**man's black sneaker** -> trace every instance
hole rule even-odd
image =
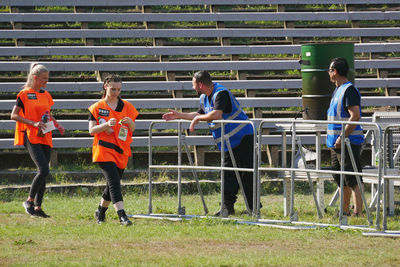
[[[105,207],[99,206],[98,210],[96,210],[94,215],[96,220],[98,224],[102,224],[104,221],[105,223],[106,215],[105,213],[108,208],[109,207]]]
[[[49,218],[50,216],[45,213],[42,209],[36,209],[38,210],[34,210],[34,214],[32,215],[39,217],[45,218]]]
[[[119,217],[120,223],[121,225],[128,226],[132,225],[132,223],[127,216],[124,210],[122,209],[123,210],[118,210],[117,212]]]
[[[22,203],[23,207],[25,208],[25,212],[30,215],[34,215],[34,203],[30,201],[26,201]]]
[[[233,204],[229,204],[224,206],[226,207],[228,213],[228,217],[230,215],[235,215],[235,212]],[[218,212],[214,214],[215,217],[219,217],[221,215],[222,207],[219,212],[218,210]]]

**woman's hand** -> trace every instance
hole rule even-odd
[[[124,117],[120,122],[121,124],[125,124],[128,125],[129,130],[132,132],[134,132],[135,128],[135,124],[133,120],[131,119],[133,118],[128,117]]]
[[[64,135],[65,131],[65,128],[61,125],[59,123],[59,127],[57,128],[61,135]]]
[[[41,131],[45,130],[46,128],[45,122],[44,124],[41,120],[39,121],[34,123],[33,126],[36,127]]]
[[[129,117],[125,117],[119,121],[121,122],[119,123],[123,124],[132,125],[134,123],[132,119]]]
[[[108,128],[107,130],[106,128],[106,133],[109,134],[113,133],[114,131],[112,127],[116,125],[117,121],[115,118],[110,118],[112,119],[108,120],[106,124],[107,124]]]
[[[117,121],[115,118],[111,118],[108,122],[107,120],[107,125],[110,127],[112,127],[116,125]]]

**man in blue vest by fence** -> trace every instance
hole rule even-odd
[[[221,125],[211,122],[214,120],[248,120],[248,118],[241,108],[237,100],[229,90],[218,83],[213,83],[209,73],[205,71],[199,71],[194,74],[192,81],[193,89],[200,94],[200,107],[197,112],[193,112],[187,113],[171,110],[163,115],[163,119],[168,120],[180,119],[191,120],[190,131],[194,131],[194,127],[201,121],[208,121],[209,128],[218,147],[221,151]],[[225,136],[229,137],[230,142],[237,167],[242,168],[253,168],[254,136],[253,127],[249,124],[243,124],[227,123],[224,128]],[[235,214],[234,205],[236,201],[239,187],[234,171],[224,171],[225,180],[224,193],[224,204],[229,216]],[[249,207],[252,212],[253,206],[253,174],[250,172],[239,172]],[[225,140],[224,149],[225,153],[224,162],[224,167],[233,167],[232,160],[228,151],[227,143]],[[219,216],[224,207],[221,207],[221,211],[214,215]]]
[[[359,121],[361,118],[361,96],[358,90],[347,78],[349,70],[349,66],[345,58],[333,58],[328,71],[331,81],[337,86],[333,94],[328,112],[328,121]],[[340,171],[341,167],[341,142],[344,142],[344,138],[349,138],[351,144],[351,148],[356,162],[357,172],[362,172],[360,155],[361,145],[364,141],[363,130],[360,125],[345,125],[345,137],[341,136],[342,130],[342,124],[328,124],[327,137],[327,146],[331,149],[332,170],[336,170]],[[353,194],[354,208],[354,216],[361,215],[363,202],[362,204],[361,192],[354,175],[344,175],[343,200],[343,209],[344,215],[350,216],[350,201],[351,193]],[[345,171],[353,171],[351,160],[347,148],[345,150]],[[336,183],[340,186],[340,174],[333,174]]]

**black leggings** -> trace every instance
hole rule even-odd
[[[122,169],[118,168],[116,164],[113,162],[98,162],[99,165],[106,179],[106,187],[103,193],[102,198],[107,201],[112,201],[113,205],[114,204],[120,201],[123,201],[123,199],[121,191],[120,181],[123,175],[124,169]]]
[[[46,179],[49,174],[49,164],[51,152],[50,146],[41,144],[34,144],[30,143],[29,139],[25,135],[24,144],[27,149],[29,153],[31,158],[37,167],[37,173],[33,180],[29,195],[30,197],[35,199],[35,206],[41,206],[45,190],[46,184]]]

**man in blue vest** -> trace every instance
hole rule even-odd
[[[347,78],[349,70],[349,66],[345,58],[333,58],[328,71],[331,81],[336,85],[327,114],[328,116],[328,121],[359,121],[361,118],[361,96],[358,90]],[[342,124],[328,124],[327,137],[327,146],[331,149],[332,170],[336,170],[340,171],[341,167],[341,144],[345,138],[349,138],[351,144],[351,148],[354,156],[358,172],[362,171],[360,155],[361,145],[364,141],[363,130],[360,125],[355,125],[345,124],[345,137],[341,136],[342,128]],[[362,211],[362,201],[360,189],[354,175],[344,175],[343,202],[343,209],[344,215],[350,216],[350,201],[351,193],[353,194],[354,208],[354,216],[360,215]],[[345,171],[353,171],[352,163],[346,147],[345,152]],[[333,174],[336,183],[340,186],[340,174]]]
[[[209,128],[218,147],[221,151],[221,125],[213,123],[214,120],[248,120],[248,116],[244,113],[236,99],[230,91],[218,83],[213,83],[209,73],[205,71],[199,71],[194,74],[192,81],[193,89],[200,94],[200,108],[195,112],[187,113],[171,110],[163,115],[163,119],[168,120],[180,119],[191,120],[190,131],[194,131],[194,127],[201,121],[208,121]],[[237,167],[242,168],[253,168],[254,136],[253,127],[249,124],[243,124],[227,123],[224,128],[225,136],[229,137],[230,142]],[[239,187],[234,171],[224,171],[225,180],[224,193],[224,204],[229,216],[235,214],[234,205],[236,201]],[[253,208],[253,172],[240,172],[241,180],[250,210]],[[232,160],[229,154],[227,143],[225,140],[224,149],[225,153],[224,162],[224,167],[233,167]],[[224,207],[221,207],[221,211],[214,215],[219,216]]]

